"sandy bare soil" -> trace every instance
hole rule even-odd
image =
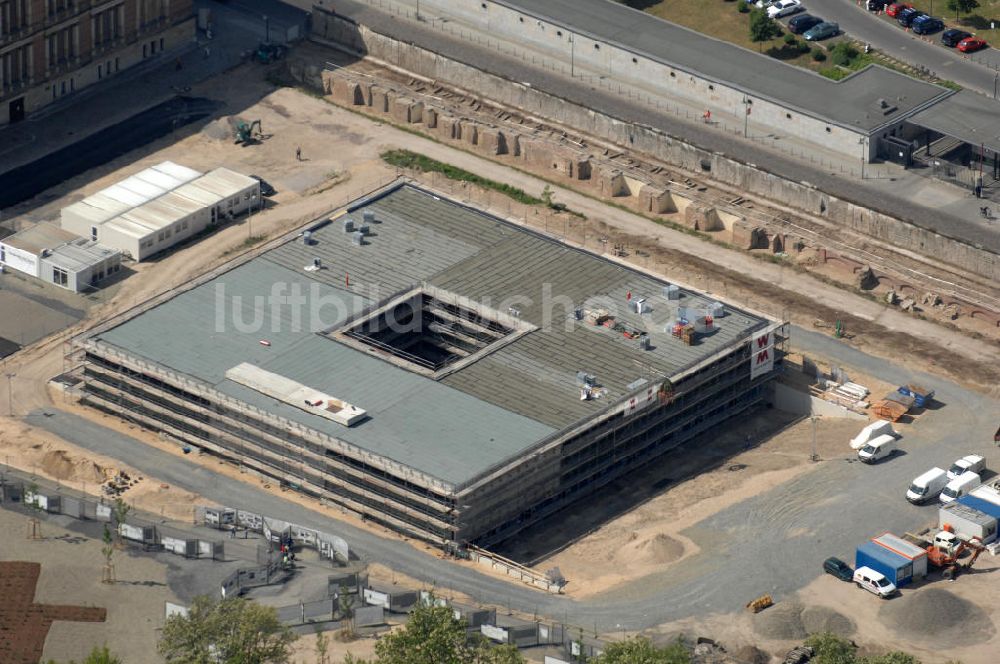
[[[156,663],[162,661],[155,653],[157,630],[164,622],[164,602],[177,600],[166,585],[167,567],[148,556],[133,556],[121,551],[113,557],[118,584],[110,585],[101,583],[104,559],[101,553],[102,543],[61,528],[51,521],[42,521],[42,540],[27,540],[28,516],[0,509],[0,531],[5,533],[0,548],[0,560],[26,560],[40,563],[42,567],[35,597],[37,603],[104,607],[108,610],[106,622],[53,622],[44,646],[42,661],[53,659],[60,662],[82,659],[94,645],[107,643],[119,657],[130,664]]]

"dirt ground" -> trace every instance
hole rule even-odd
[[[101,583],[104,561],[101,542],[83,537],[48,520],[41,523],[42,540],[28,540],[28,516],[0,509],[0,529],[5,535],[0,542],[0,561],[33,561],[41,564],[41,572],[35,594],[35,603],[102,607],[107,610],[106,622],[53,622],[45,642],[41,661],[52,659],[61,662],[82,659],[94,645],[108,644],[117,655],[130,664],[158,663],[162,660],[155,653],[157,630],[163,624],[165,601],[178,601],[166,585],[167,567],[150,557],[119,552],[113,557],[118,584],[110,585]]]

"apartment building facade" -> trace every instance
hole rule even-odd
[[[19,121],[43,107],[148,59],[159,56],[195,37],[193,0],[4,0],[0,0],[0,126]]]

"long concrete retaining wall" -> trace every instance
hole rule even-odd
[[[723,155],[705,150],[667,134],[657,128],[620,119],[526,85],[451,59],[428,49],[392,38],[317,7],[313,15],[313,39],[320,43],[334,44],[343,49],[379,59],[426,78],[447,82],[507,106],[573,127],[582,132],[691,171],[701,172],[720,182],[751,194],[774,200],[844,225],[854,230],[987,278],[1000,280],[1000,255],[824,193],[808,183],[793,181]],[[310,83],[321,89],[322,81],[319,67],[305,73]]]

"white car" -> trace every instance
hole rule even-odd
[[[866,566],[862,566],[855,570],[853,579],[857,586],[875,594],[884,599],[889,597],[896,593],[897,589],[895,585],[891,582],[882,574]]]
[[[767,7],[767,14],[769,18],[775,19],[797,13],[804,9],[800,0],[778,0]]]
[[[773,0],[758,0],[750,3],[755,7],[764,9],[769,7],[773,4]]]

